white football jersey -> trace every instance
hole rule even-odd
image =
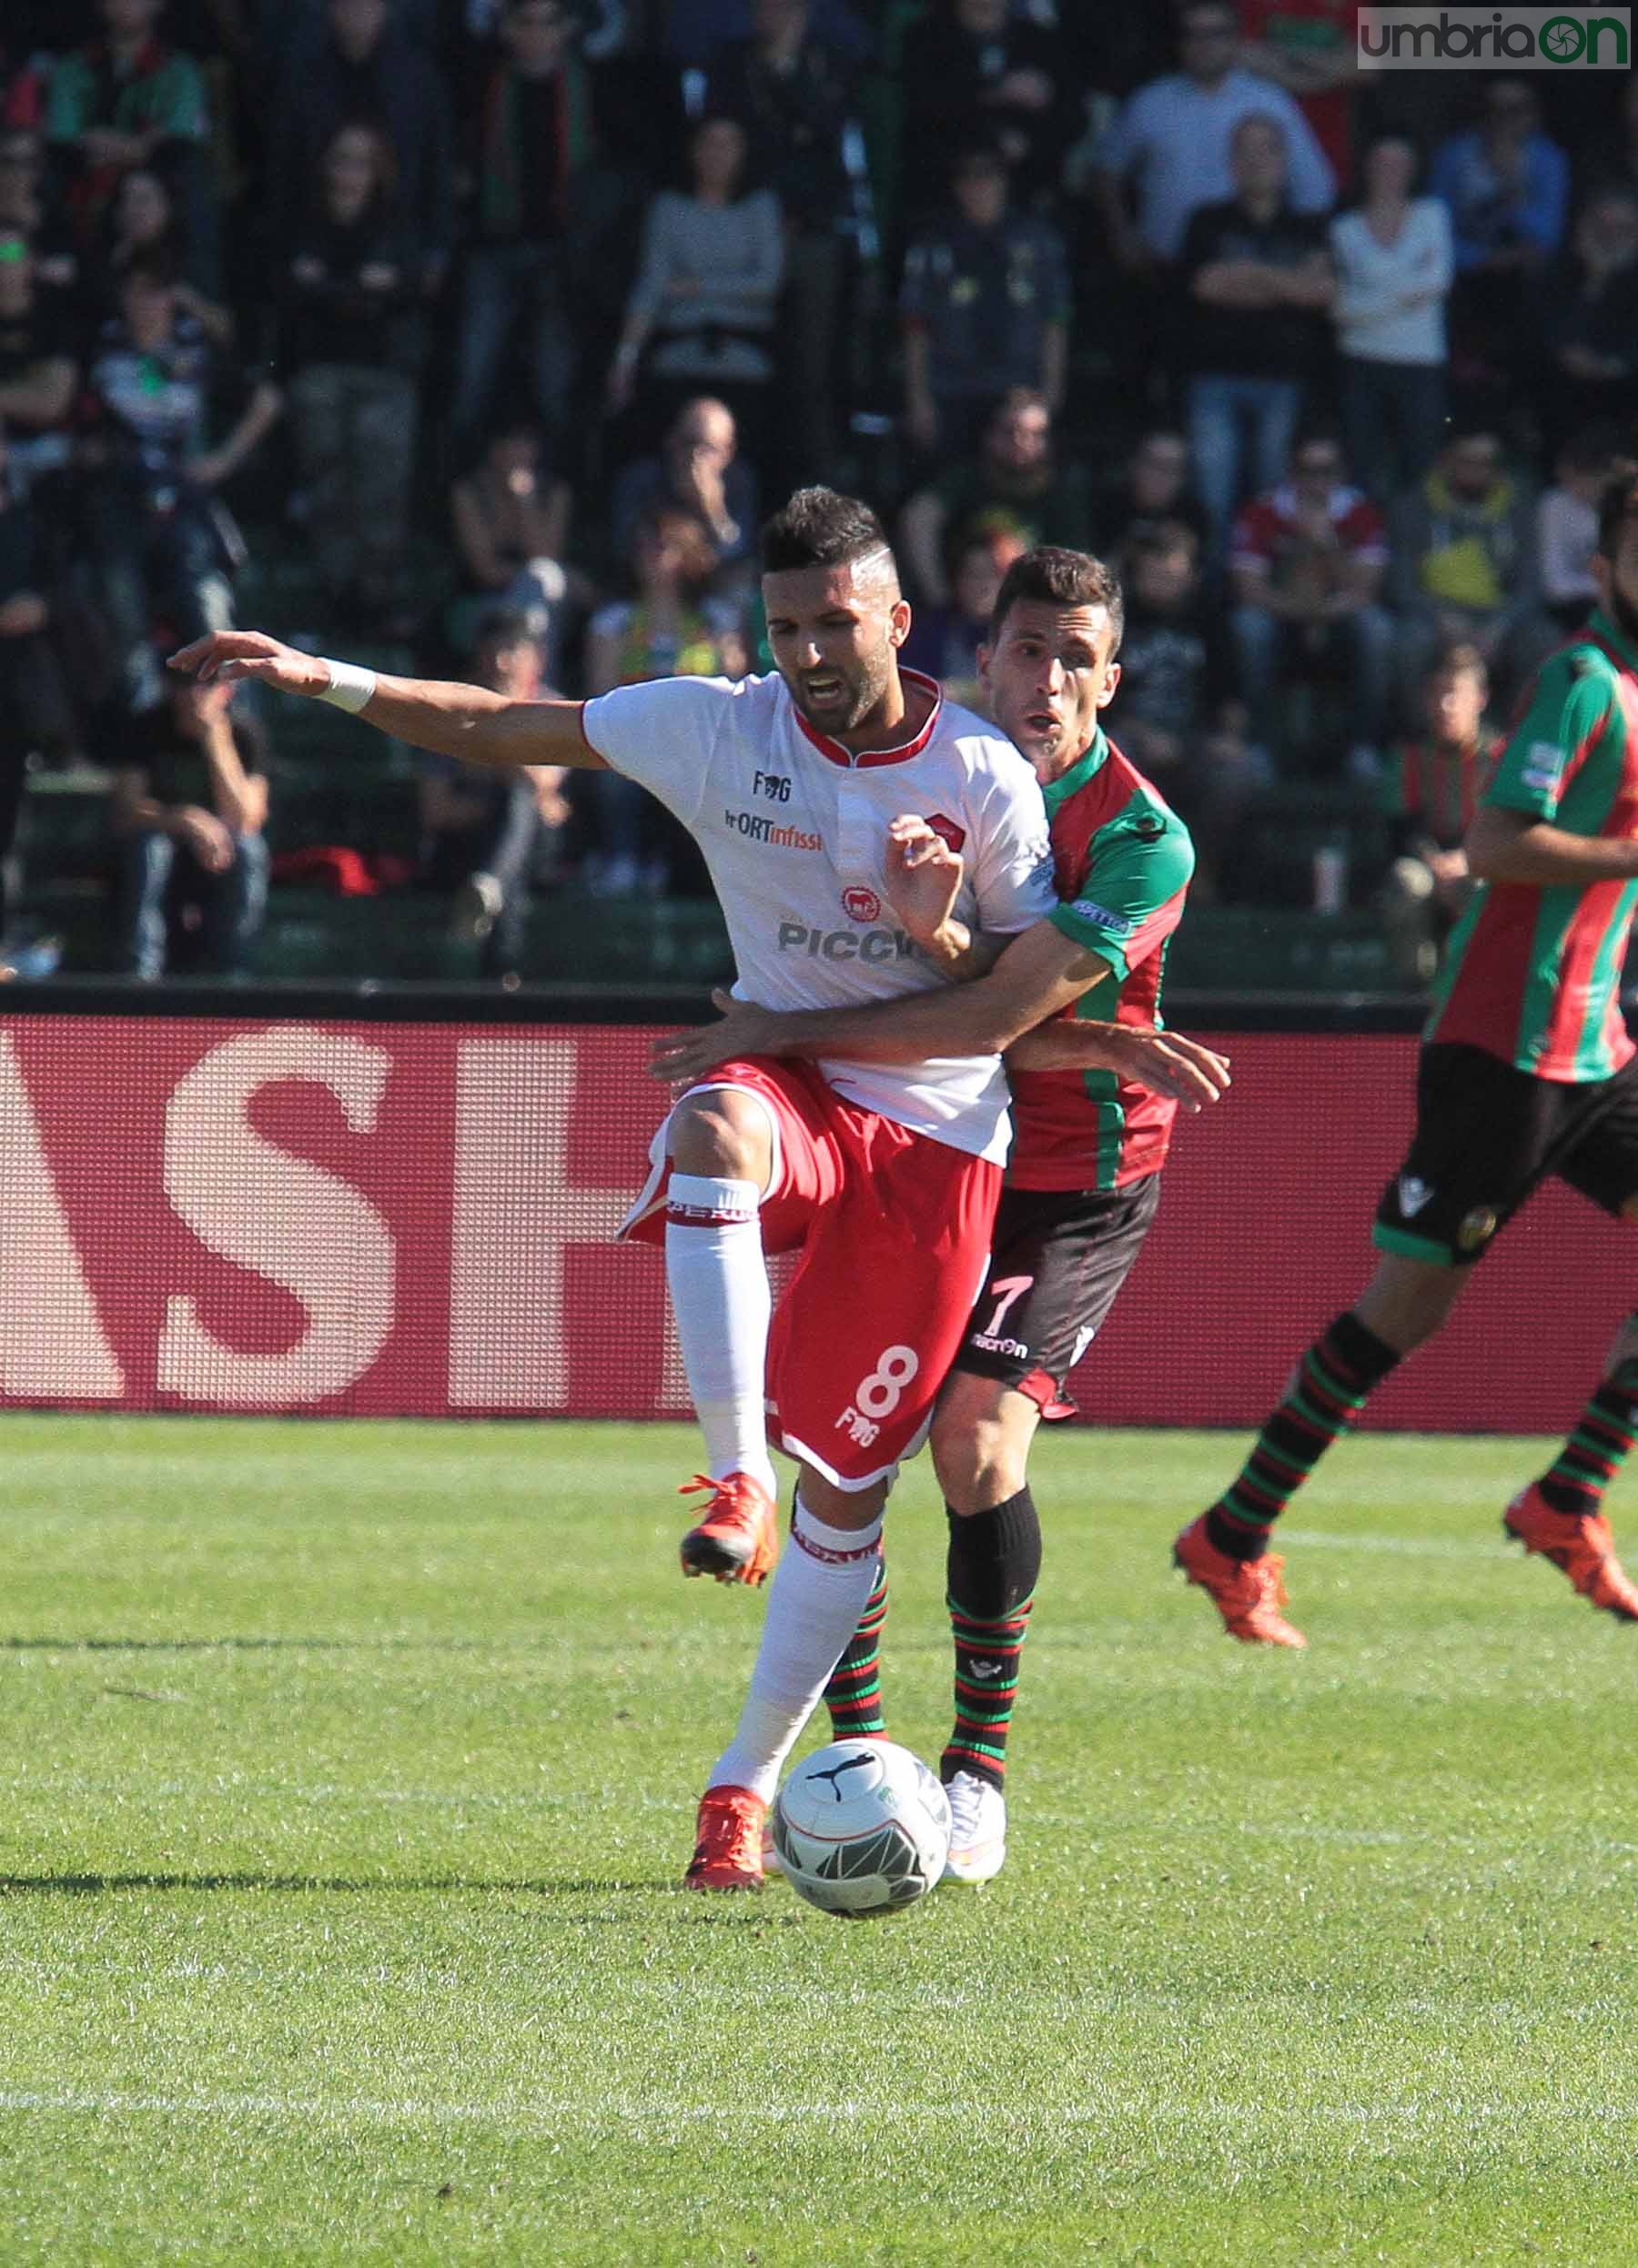
[[[902,747],[857,756],[807,724],[778,675],[736,681],[682,677],[619,688],[583,705],[586,740],[615,769],[652,791],[699,842],[726,920],[736,963],[735,995],[774,1010],[834,1007],[922,991],[949,981],[916,949],[894,917],[885,884],[888,822],[901,814],[924,815],[962,856],[966,867],[956,910],[964,922],[992,934],[1014,934],[1048,914],[1056,903],[1046,811],[1032,770],[1012,743],[971,712],[942,701],[927,679],[935,707],[920,734]],[[1003,1160],[1009,1138],[1006,1083],[994,1053],[899,1065],[824,1058],[819,1068],[846,1100],[972,1154]]]

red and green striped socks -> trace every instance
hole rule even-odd
[[[1554,1462],[1538,1484],[1542,1498],[1554,1510],[1573,1517],[1599,1513],[1604,1493],[1619,1472],[1638,1434],[1638,1403],[1632,1393],[1605,1379],[1596,1388]]]
[[[1334,1441],[1351,1428],[1370,1393],[1400,1361],[1400,1356],[1349,1312],[1339,1316],[1300,1358],[1285,1396],[1266,1422],[1239,1475],[1207,1515],[1207,1535],[1216,1549],[1238,1559],[1256,1559],[1266,1551],[1270,1527]]]
[[[949,1511],[950,1537],[947,1567],[947,1599],[955,1647],[955,1725],[941,1759],[940,1776],[946,1783],[962,1771],[1003,1787],[1007,1738],[1017,1689],[1020,1661],[1041,1561],[1040,1523],[1027,1487],[997,1506],[969,1517]]]
[[[827,1683],[824,1698],[830,1716],[833,1739],[886,1738],[880,1688],[879,1656],[881,1634],[886,1618],[888,1595],[885,1556],[879,1563],[877,1577],[856,1628]]]

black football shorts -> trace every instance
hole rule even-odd
[[[1405,1161],[1384,1192],[1374,1220],[1373,1241],[1380,1248],[1452,1267],[1471,1265],[1542,1181],[1554,1174],[1614,1216],[1638,1191],[1638,1057],[1609,1080],[1574,1084],[1540,1079],[1469,1044],[1436,1043],[1422,1049],[1418,1066],[1416,1125]]]
[[[1003,1190],[996,1220],[990,1272],[952,1369],[1002,1381],[1024,1393],[1049,1415],[1071,1414],[1061,1399],[1063,1384],[1105,1321],[1142,1246],[1158,1205],[1160,1175],[1157,1171],[1124,1189],[1109,1192]]]

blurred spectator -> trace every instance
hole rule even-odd
[[[652,12],[658,21],[660,44],[667,55],[684,66],[703,64],[727,42],[744,36],[754,0],[658,0]],[[814,0],[813,12],[815,31],[845,55],[857,61],[870,50],[870,35],[864,16],[881,13],[877,0]]]
[[[264,831],[268,811],[265,743],[251,719],[232,716],[233,684],[201,684],[171,677],[164,703],[140,722],[115,773],[112,821],[119,849],[117,967],[145,983],[157,981],[186,940],[187,963],[206,973],[237,979],[247,974],[265,913],[268,857]]]
[[[569,586],[564,566],[572,503],[571,488],[549,468],[541,431],[527,418],[514,418],[495,428],[480,458],[452,485],[450,500],[454,546],[466,590],[450,610],[450,640],[462,655],[470,650],[480,621],[499,607],[527,619],[531,636],[541,646],[544,671],[550,677],[563,638],[562,608]]]
[[[1548,619],[1566,636],[1578,629],[1599,599],[1590,563],[1596,547],[1598,499],[1623,448],[1624,436],[1617,425],[1591,427],[1562,446],[1554,464],[1554,481],[1543,492],[1537,506],[1537,547],[1542,600]]]
[[[770,190],[747,187],[745,130],[732,118],[705,116],[688,136],[688,190],[661,192],[650,204],[643,222],[642,267],[632,289],[609,380],[609,404],[618,413],[642,390],[646,433],[655,437],[671,424],[684,400],[702,392],[718,396],[732,408],[753,463],[761,463],[768,440],[775,314],[783,271],[783,227],[778,199]]]
[[[1441,947],[1466,904],[1472,887],[1462,842],[1502,740],[1483,731],[1490,680],[1484,661],[1475,647],[1458,645],[1437,657],[1421,686],[1421,729],[1396,750],[1384,783],[1391,861],[1381,894],[1382,913],[1397,974],[1409,984],[1426,985],[1437,973]]]
[[[1142,434],[1113,482],[1098,495],[1097,506],[1097,549],[1124,580],[1129,577],[1132,548],[1158,527],[1182,525],[1196,536],[1198,551],[1203,553],[1208,533],[1207,516],[1192,487],[1188,446],[1182,432],[1162,426]]]
[[[453,892],[452,925],[456,934],[480,945],[480,969],[486,977],[502,977],[520,969],[525,938],[530,883],[545,846],[555,842],[569,816],[561,768],[536,766],[502,773],[451,757],[420,757],[420,804],[425,878],[433,888]],[[471,681],[517,701],[534,701],[547,692],[543,648],[526,613],[504,608],[491,610],[482,620],[470,669]]]
[[[123,173],[134,167],[166,168],[173,180],[181,180],[209,132],[204,83],[196,62],[168,46],[158,35],[167,0],[98,0],[104,36],[60,60],[51,75],[46,119],[46,137],[69,170],[68,203],[81,243],[88,245]],[[204,235],[206,185],[195,168],[189,218]]]
[[[1492,383],[1514,372],[1524,358],[1519,318],[1521,291],[1557,249],[1564,233],[1570,175],[1566,154],[1540,129],[1538,100],[1527,79],[1508,76],[1485,79],[1480,127],[1445,139],[1434,155],[1431,187],[1451,210],[1457,276],[1451,306],[1455,348],[1473,378]]]
[[[1272,80],[1296,99],[1337,179],[1349,179],[1352,166],[1351,108],[1360,86],[1355,50],[1356,0],[1238,0],[1238,15],[1244,39],[1239,56],[1241,67]]]
[[[172,191],[158,172],[138,166],[122,176],[107,210],[98,251],[86,261],[90,297],[99,317],[116,298],[120,279],[134,263],[166,265],[176,277],[177,306],[196,318],[215,345],[227,348],[233,342],[234,324],[230,310],[217,298],[213,264],[204,256],[193,257]]]
[[[401,600],[422,338],[412,251],[396,206],[393,152],[378,127],[359,124],[341,127],[323,153],[307,213],[293,234],[282,292],[280,350],[305,520],[330,603],[348,616],[379,625]]]
[[[1590,423],[1638,411],[1638,191],[1615,185],[1592,193],[1574,227],[1569,257],[1547,269],[1541,297],[1541,318],[1548,360],[1541,398],[1542,425],[1550,449]]]
[[[738,433],[733,415],[724,403],[707,395],[684,401],[657,455],[633,459],[623,466],[615,482],[610,511],[611,538],[618,558],[630,559],[639,522],[663,503],[689,511],[698,521],[714,551],[716,584],[753,580],[759,523],[759,491],[755,472],[738,453]]]
[[[956,464],[910,498],[904,508],[901,524],[903,551],[918,604],[946,605],[951,597],[945,561],[974,534],[1015,534],[1027,549],[1044,543],[1087,549],[1091,542],[1092,510],[1089,481],[1084,464],[1059,460],[1055,453],[1052,418],[1043,395],[1034,389],[1015,388],[996,405],[985,426],[976,455]]]
[[[562,0],[508,0],[500,16],[500,52],[482,93],[474,163],[474,237],[465,262],[452,421],[456,447],[469,446],[489,412],[509,340],[520,329],[524,332],[530,392],[535,414],[550,432],[564,431],[575,368],[575,320],[570,271],[575,185],[593,154],[595,136],[586,67],[575,48],[576,22]]]
[[[1375,138],[1363,157],[1361,202],[1330,224],[1330,248],[1338,279],[1333,311],[1339,337],[1341,421],[1350,467],[1370,496],[1385,504],[1426,472],[1442,438],[1447,353],[1445,306],[1454,273],[1449,210],[1438,197],[1411,196],[1418,163],[1416,149],[1401,136]]]
[[[856,106],[855,72],[848,55],[831,43],[814,21],[809,0],[752,0],[750,38],[722,45],[711,58],[705,98],[708,112],[738,119],[748,137],[748,175],[778,195],[785,223],[784,289],[777,358],[783,420],[797,448],[784,453],[791,486],[824,475],[833,461],[835,446],[835,403],[844,376],[838,367],[838,334],[846,280],[846,231],[854,216],[854,188],[844,153]]]
[[[693,514],[663,505],[637,529],[631,564],[632,596],[600,609],[590,623],[585,672],[587,695],[600,694],[620,685],[673,676],[742,676],[748,665],[743,636],[735,610],[706,596],[714,563],[709,542]],[[594,838],[587,879],[600,895],[627,894],[639,887],[663,892],[669,878],[674,823],[637,783],[612,771],[585,774]]]
[[[1129,96],[1097,149],[1096,184],[1113,251],[1123,268],[1145,270],[1178,258],[1192,215],[1203,206],[1223,203],[1234,195],[1230,146],[1237,126],[1250,115],[1271,119],[1285,130],[1289,203],[1299,214],[1324,213],[1334,200],[1335,178],[1303,116],[1288,94],[1258,74],[1236,67],[1239,27],[1230,0],[1188,0],[1178,15],[1182,70],[1150,82]],[[1136,191],[1136,215],[1127,208],[1128,185]]]
[[[27,240],[15,230],[0,227],[0,417],[9,434],[12,479],[25,489],[45,472],[66,464],[69,452],[69,427],[78,375],[69,328],[59,305],[49,302],[35,286],[33,257]]]
[[[45,569],[31,507],[9,479],[4,430],[0,428],[0,938],[7,928],[6,875],[20,812],[29,756],[42,752],[59,761],[71,753],[76,735],[75,721],[48,632],[50,615]]]
[[[4,25],[0,25],[0,131],[36,130],[43,126],[50,64],[26,18],[35,0],[12,0]]]
[[[1249,735],[1260,763],[1276,741],[1275,715],[1283,680],[1337,680],[1347,689],[1348,776],[1365,781],[1379,776],[1393,629],[1378,601],[1388,558],[1381,517],[1357,487],[1348,484],[1340,446],[1328,434],[1315,432],[1298,439],[1287,480],[1249,506],[1236,523],[1230,561],[1233,602],[1231,624],[1242,692],[1249,711]]]
[[[414,253],[416,287],[430,294],[442,286],[455,241],[450,125],[445,89],[432,63],[393,20],[390,0],[329,0],[325,35],[317,44],[292,45],[275,101],[268,159],[265,218],[269,257],[281,268],[323,153],[343,124],[369,121],[385,133],[397,164],[399,208]]]
[[[1200,207],[1188,222],[1178,269],[1185,304],[1179,314],[1180,361],[1188,373],[1188,413],[1195,472],[1219,560],[1241,495],[1271,488],[1280,478],[1326,340],[1324,317],[1334,289],[1322,221],[1290,207],[1284,136],[1278,121],[1253,114],[1241,119],[1233,133],[1230,163],[1236,189],[1232,200]]]
[[[35,127],[0,128],[0,233],[19,235],[26,240],[33,253],[35,281],[50,294],[64,292],[76,284],[79,274],[78,251],[62,214],[47,170],[43,136]]]
[[[903,318],[905,411],[908,438],[925,456],[941,449],[947,460],[976,447],[984,418],[998,393],[1016,386],[1036,389],[1055,417],[1063,407],[1072,296],[1063,240],[1056,227],[1031,215],[1009,212],[1006,166],[997,150],[983,143],[958,151],[949,167],[954,210],[912,239],[906,257],[900,306]]]
[[[1021,201],[1050,206],[1062,195],[1065,156],[1084,125],[1074,76],[1057,28],[1012,10],[1007,0],[935,0],[925,19],[908,33],[904,50],[904,164],[907,203],[913,217],[947,177],[952,152],[966,142],[984,141],[998,146],[1010,169]]]
[[[154,642],[156,612],[164,608],[170,635],[181,643],[230,624],[230,573],[237,564],[238,534],[214,493],[249,456],[280,413],[281,397],[266,377],[245,378],[246,405],[223,440],[208,445],[209,411],[221,361],[197,319],[178,307],[175,281],[166,269],[134,264],[121,283],[118,315],[102,329],[87,374],[87,395],[97,423],[86,452],[95,475],[85,482],[85,504],[96,595],[111,636],[123,709],[132,714],[160,705],[162,687]]]
[[[1128,549],[1119,685],[1110,723],[1118,743],[1188,821],[1210,879],[1249,796],[1267,779],[1246,747],[1244,706],[1239,699],[1232,649],[1219,609],[1208,601],[1202,584],[1200,539],[1184,523],[1159,521],[1135,536]]]
[[[1412,680],[1421,676],[1438,648],[1457,643],[1472,643],[1495,673],[1505,644],[1530,622],[1538,606],[1538,576],[1532,502],[1521,484],[1506,472],[1497,435],[1478,428],[1453,433],[1430,473],[1400,499],[1390,519],[1390,599],[1400,618],[1400,676]],[[1510,675],[1522,674],[1522,658],[1510,654]]]
[[[960,547],[949,570],[953,597],[950,605],[916,610],[900,658],[904,663],[939,681],[948,699],[986,713],[986,700],[979,671],[978,650],[989,642],[992,614],[1006,570],[1026,549],[1020,536],[1010,530],[973,535]]]

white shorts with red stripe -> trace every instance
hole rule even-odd
[[[767,1111],[773,1139],[773,1171],[759,1215],[765,1254],[799,1253],[797,1269],[774,1314],[768,1351],[767,1390],[771,1440],[844,1490],[860,1490],[890,1475],[925,1440],[938,1389],[960,1343],[988,1265],[992,1225],[1002,1178],[1000,1167],[842,1100],[814,1066],[799,1062],[753,1060],[725,1063],[690,1090],[692,1095],[729,1087],[755,1097]],[[652,1245],[664,1242],[669,1119],[653,1137],[651,1177],[619,1234]]]

